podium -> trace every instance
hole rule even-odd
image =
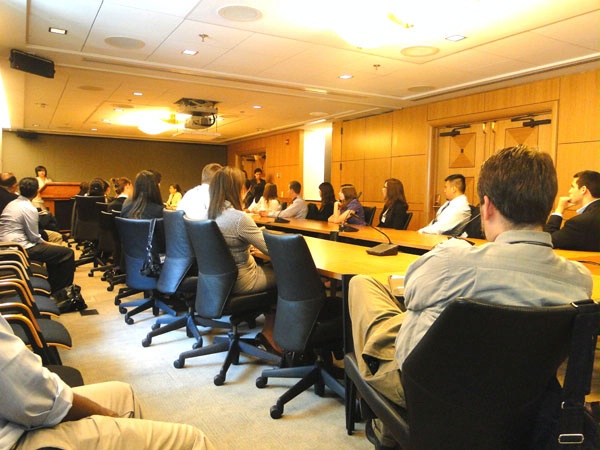
[[[44,202],[45,207],[56,217],[58,225],[60,231],[69,231],[71,227],[71,220],[73,205],[74,204],[73,197],[79,193],[80,187],[80,182],[49,182],[41,189],[39,193]]]

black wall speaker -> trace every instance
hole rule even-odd
[[[53,61],[33,55],[25,53],[16,49],[12,49],[10,55],[9,62],[10,60],[10,67],[18,70],[49,78],[54,78],[55,70]]]

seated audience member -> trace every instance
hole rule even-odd
[[[169,187],[169,195],[168,199],[165,204],[165,208],[169,210],[176,210],[178,204],[182,198],[182,192],[181,188],[179,184],[171,184]]]
[[[141,219],[145,219],[162,218],[164,206],[162,200],[161,194],[155,177],[153,173],[147,170],[143,170],[136,175],[133,190],[133,196],[124,203],[122,209],[121,216],[126,218]]]
[[[287,208],[280,212],[260,213],[261,216],[266,216],[273,217],[277,216],[283,218],[290,218],[305,219],[308,212],[308,207],[306,201],[300,197],[301,187],[301,183],[295,180],[290,182],[288,189],[288,194],[292,200],[291,204],[287,206]]]
[[[250,203],[245,209],[249,211],[252,207],[257,205],[260,201],[264,193],[265,185],[260,184],[256,184],[249,189],[246,193],[244,197],[244,205],[246,205],[246,201],[249,201]]]
[[[83,182],[80,182],[79,192],[75,195],[78,195],[83,196],[88,194],[89,188],[89,182],[85,181],[81,181]]]
[[[254,178],[250,180],[247,180],[246,186],[247,190],[243,200],[245,208],[248,209],[252,203],[254,201],[258,202],[262,195],[266,181],[262,179],[263,173],[262,169],[259,167],[254,170]]]
[[[36,176],[36,179],[38,182],[40,192],[44,186],[49,183],[54,181],[47,176],[47,170],[44,166],[38,165],[40,166],[35,167],[34,171]],[[35,199],[31,200],[33,204],[39,211],[46,210],[43,199],[38,190],[38,194]]]
[[[277,186],[271,183],[267,183],[264,187],[262,196],[258,200],[256,199],[248,209],[248,213],[249,212],[256,214],[260,214],[261,211],[268,213],[278,213],[281,209],[281,205],[277,197]]]
[[[459,174],[453,174],[446,177],[445,182],[444,193],[447,201],[438,209],[435,219],[426,226],[418,230],[419,233],[434,234],[442,234],[447,233],[466,220],[470,219],[470,209],[468,199],[464,193],[466,188],[465,176]]]
[[[402,229],[407,219],[408,204],[405,196],[403,184],[400,180],[393,178],[389,178],[384,183],[383,189],[384,203],[383,211],[380,215],[380,221],[378,226],[386,228]]]
[[[214,449],[205,434],[190,425],[142,420],[141,407],[129,384],[118,382],[107,382],[72,388],[42,365],[40,358],[27,348],[20,339],[13,334],[11,327],[0,314],[0,366],[2,370],[0,413],[0,449],[24,450],[45,448],[122,450],[135,449],[157,450],[170,449]]]
[[[358,195],[354,186],[350,184],[343,184],[339,193],[339,201],[334,202],[333,213],[328,219],[329,222],[343,224],[341,223],[346,223],[358,225],[366,225],[364,210],[358,199]]]
[[[315,216],[309,218],[316,220],[327,221],[332,214],[333,214],[335,201],[335,195],[333,187],[330,182],[324,182],[319,185],[319,193],[321,201],[320,206]]]
[[[105,180],[101,178],[95,178],[89,182],[90,184],[87,196],[104,196],[106,202],[112,201],[112,198],[110,198],[110,184]]]
[[[187,191],[176,207],[177,210],[183,210],[189,218],[197,220],[204,220],[207,218],[207,214],[209,203],[209,185],[215,172],[223,167],[217,163],[211,163],[204,166],[201,177],[201,184]]]
[[[586,170],[575,174],[567,196],[559,197],[556,209],[551,215],[546,225],[546,229],[551,235],[554,248],[599,252],[600,246],[600,172]],[[577,215],[565,222],[561,229],[563,219],[562,215],[565,210],[573,206],[577,207]]]
[[[274,271],[270,265],[257,265],[255,260],[251,253],[252,247],[265,254],[269,253],[261,230],[249,215],[245,214],[242,209],[242,192],[244,188],[244,176],[241,170],[233,167],[226,166],[215,173],[210,185],[210,203],[208,211],[208,219],[215,220],[225,239],[235,261],[238,271],[237,279],[232,292],[237,294],[257,292],[276,288]],[[265,316],[265,324],[262,332],[256,338],[268,349],[280,352],[273,339],[274,312]]]
[[[17,191],[18,185],[16,176],[10,172],[5,172],[0,174],[0,213],[3,211],[7,204],[14,200],[18,197]]]
[[[0,216],[0,241],[6,242],[10,241],[19,243],[26,249],[31,259],[46,263],[51,287],[53,293],[73,283],[75,267],[73,250],[67,247],[52,244],[43,239],[39,232],[39,213],[32,203],[38,192],[38,181],[34,178],[27,177],[20,180],[19,185],[20,195],[6,206]]]
[[[543,226],[550,211],[557,191],[556,173],[550,155],[521,146],[504,149],[492,155],[481,167],[477,189],[481,207],[481,219],[488,245],[472,246],[463,240],[450,239],[422,256],[408,267],[405,277],[405,300],[406,312],[402,312],[398,301],[385,286],[368,276],[358,275],[349,282],[349,306],[354,344],[360,369],[364,378],[375,388],[398,405],[405,406],[404,396],[400,373],[405,359],[442,312],[454,299],[463,296],[494,304],[522,306],[544,306],[568,304],[575,299],[588,299],[592,291],[592,280],[589,272],[582,264],[557,256],[552,249],[551,237],[543,231]],[[367,436],[383,448],[392,447],[396,444],[378,420],[367,423]]]
[[[130,179],[125,177],[121,177],[119,178],[112,178],[111,182],[115,191],[117,195],[112,201],[108,203],[108,211],[121,211],[123,206],[124,202],[133,195],[133,185]]]

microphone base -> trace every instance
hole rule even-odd
[[[357,232],[360,231],[356,228],[349,225],[343,224],[339,226],[339,231],[342,232]]]
[[[393,256],[398,254],[398,246],[393,244],[380,244],[368,249],[367,248],[366,252],[373,255],[380,256]]]
[[[290,220],[285,219],[283,218],[277,217],[274,219],[274,223],[290,223]]]

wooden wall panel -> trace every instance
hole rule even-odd
[[[422,155],[427,154],[429,127],[427,123],[427,105],[424,105],[400,110],[393,111],[392,156],[413,155]]]
[[[476,113],[484,111],[485,105],[484,94],[476,94],[454,99],[437,102],[428,105],[428,120],[434,120],[444,118]]]
[[[364,182],[363,195],[361,198],[362,203],[370,204],[383,201],[382,195],[382,188],[386,179],[390,178],[391,163],[391,159],[389,158],[366,159],[364,165]]]
[[[560,83],[558,77],[550,79],[497,90],[485,93],[485,110],[490,111],[523,105],[540,103],[558,99]]]
[[[600,140],[600,71],[598,70],[560,78],[560,98],[558,138],[558,143],[575,142],[596,141]]]
[[[356,188],[358,193],[364,191],[365,162],[362,158],[359,160],[345,161],[341,163],[342,165],[339,184],[333,185],[335,193],[339,192],[341,184],[353,184]]]
[[[364,159],[365,153],[366,127],[366,119],[363,118],[350,121],[343,122],[341,154],[341,160],[345,161],[350,160],[359,160]]]
[[[393,120],[393,113],[383,114],[369,117],[365,119],[364,158],[388,158],[391,156]]]
[[[342,128],[343,122],[334,122],[332,126],[332,143],[331,158],[332,162],[337,161],[341,161],[342,143]]]
[[[414,213],[409,229],[414,230],[418,229],[425,225],[424,220],[424,208],[428,181],[427,176],[427,155],[413,155],[415,156],[394,157],[391,161],[391,177],[401,180],[405,190],[405,194],[410,207],[409,210]]]

